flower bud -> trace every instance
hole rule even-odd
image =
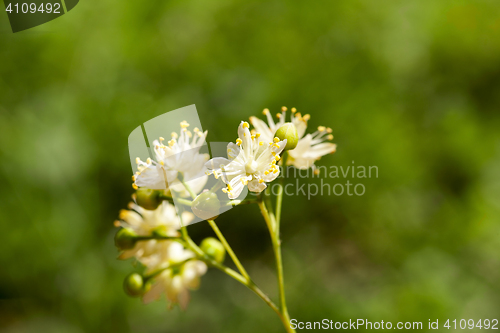
[[[131,273],[124,279],[123,286],[124,289],[127,294],[132,297],[138,297],[142,295],[145,291],[145,286],[143,277],[140,274],[136,273]]]
[[[142,207],[148,210],[155,210],[160,205],[162,201],[161,196],[161,191],[149,189],[147,188],[140,188],[135,192],[136,200],[137,204]]]
[[[214,219],[218,216],[220,207],[220,202],[216,194],[212,192],[207,191],[200,194],[193,202],[191,206],[193,213],[198,217],[205,220]]]
[[[275,133],[275,137],[277,137],[281,140],[287,140],[286,146],[285,146],[284,150],[290,150],[294,149],[297,145],[299,138],[297,130],[294,124],[287,122],[282,125]]]
[[[221,263],[224,261],[225,255],[225,249],[221,242],[214,238],[210,237],[208,237],[203,240],[200,246],[203,251],[210,257],[216,261],[216,262]]]
[[[120,250],[126,250],[131,249],[135,246],[137,234],[132,230],[127,228],[122,228],[116,233],[115,238],[115,246]]]

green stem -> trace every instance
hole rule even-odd
[[[275,255],[276,264],[278,279],[280,302],[281,313],[283,318],[287,332],[295,332],[290,325],[290,319],[287,308],[285,295],[283,270],[281,250],[281,242],[279,238],[279,230],[278,228],[279,224],[276,219],[273,213],[270,213],[264,201],[259,201],[259,207],[269,229],[273,248],[273,251]]]
[[[181,215],[179,214],[180,221],[181,227],[181,231],[182,237],[186,244],[186,246],[196,254],[197,258],[203,261],[209,265],[218,269],[242,284],[255,293],[259,297],[278,315],[280,319],[286,327],[290,327],[289,322],[285,320],[281,313],[279,309],[265,293],[261,291],[254,282],[250,278],[246,278],[240,274],[224,265],[217,262],[203,252],[189,236],[185,227],[182,221]]]
[[[188,184],[185,182],[184,177],[179,174],[178,178],[181,182],[192,198],[193,200],[196,199],[197,196],[196,195]]]
[[[220,230],[214,220],[207,220],[210,225],[223,245],[227,252],[230,256],[238,269],[240,272],[245,278],[246,279],[250,281],[251,279],[236,255],[230,246]]]

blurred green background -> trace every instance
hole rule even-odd
[[[282,227],[286,287],[291,317],[303,321],[366,319],[374,321],[424,321],[433,320],[498,318],[500,307],[500,2],[491,0],[396,1],[346,0],[332,1],[181,1],[82,1],[70,13],[34,29],[12,34],[5,14],[0,14],[0,230],[0,331],[6,332],[284,332],[276,315],[251,292],[214,269],[203,277],[201,289],[193,293],[188,312],[168,311],[164,300],[146,306],[122,292],[122,278],[134,269],[130,262],[118,261],[113,239],[118,209],[125,208],[132,194],[127,136],[136,126],[162,113],[195,103],[210,141],[234,141],[238,122],[269,107],[274,114],[283,104],[311,114],[310,130],[319,125],[331,126],[339,151],[322,159],[318,165],[373,165],[379,167],[379,177],[360,181],[367,187],[364,196],[286,197]],[[256,206],[237,207],[218,218],[218,224],[257,283],[276,300],[276,277],[268,233]],[[196,241],[213,234],[203,221],[189,228]],[[328,179],[333,184],[346,179]]]

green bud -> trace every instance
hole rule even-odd
[[[136,197],[136,201],[138,205],[148,210],[155,210],[160,205],[162,201],[161,197],[162,191],[149,189],[147,188],[140,188],[135,192]]]
[[[127,294],[132,297],[138,297],[140,296],[146,291],[143,277],[140,274],[136,273],[131,273],[124,279],[123,286],[124,289]]]
[[[214,259],[216,262],[221,263],[224,261],[225,255],[225,249],[221,242],[214,238],[210,237],[209,238],[205,238],[202,242],[200,246],[203,251],[210,257]]]
[[[218,216],[220,207],[220,202],[216,194],[212,192],[208,191],[200,194],[193,202],[191,206],[193,213],[198,217],[205,220],[214,219]]]
[[[281,140],[287,140],[287,142],[284,150],[292,150],[296,147],[299,140],[298,132],[297,131],[296,127],[292,123],[288,122],[284,124],[275,132],[275,137],[277,137]]]
[[[115,238],[115,246],[120,250],[126,250],[131,249],[135,246],[137,234],[132,230],[127,228],[122,228],[116,233]]]

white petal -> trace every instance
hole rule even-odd
[[[265,183],[266,182],[259,183],[259,181],[258,179],[254,179],[248,183],[248,189],[253,192],[259,193],[263,191],[267,186]]]

